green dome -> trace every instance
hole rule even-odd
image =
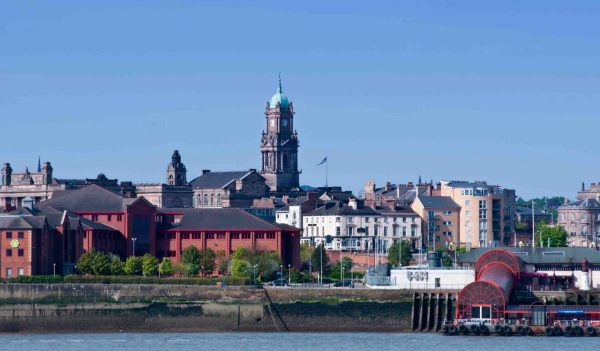
[[[280,79],[279,84],[277,91],[270,100],[269,105],[270,108],[276,108],[279,103],[279,107],[285,108],[289,107],[289,101],[287,97],[287,96],[282,93],[282,88],[281,81]]]

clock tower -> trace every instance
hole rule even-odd
[[[287,192],[293,189],[299,189],[298,152],[298,141],[297,134],[293,127],[294,110],[293,105],[283,93],[282,88],[281,79],[279,79],[279,83],[277,91],[266,105],[265,115],[266,121],[266,129],[262,134],[261,146],[262,164],[261,174],[266,180],[267,185],[270,187],[271,192]]]

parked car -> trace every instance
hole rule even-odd
[[[348,279],[344,279],[343,281],[338,281],[334,283],[334,287],[353,287],[353,283],[352,280]]]
[[[280,278],[275,280],[274,280],[268,285],[273,286],[288,286],[288,282],[287,279]]]

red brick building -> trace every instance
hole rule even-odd
[[[149,253],[158,257],[172,257],[175,261],[179,260],[182,250],[192,245],[202,248],[208,247],[228,257],[237,247],[244,247],[254,251],[268,251],[277,253],[283,264],[299,267],[300,234],[298,229],[284,225],[270,223],[239,209],[178,209],[160,210],[142,197],[136,199],[126,198],[96,185],[55,194],[53,198],[30,208],[20,208],[7,215],[0,215],[0,267],[2,277],[24,275],[52,274],[56,268],[56,274],[67,274],[72,272],[75,264],[82,254],[92,249],[111,252],[125,258],[134,254],[138,256]]]

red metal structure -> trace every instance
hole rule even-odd
[[[509,301],[512,290],[519,281],[524,270],[524,263],[519,257],[508,251],[497,249],[486,252],[478,259],[475,266],[475,271],[476,281],[468,285],[459,293],[456,312],[457,319],[495,319],[504,318],[506,307]]]

